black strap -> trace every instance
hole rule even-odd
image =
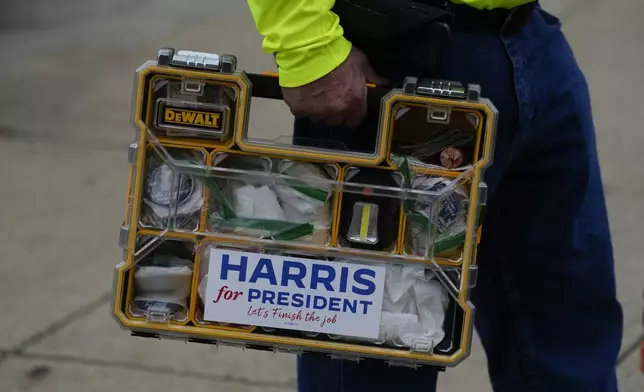
[[[449,21],[451,17],[448,7],[449,2],[443,0],[443,5],[438,7],[413,0],[336,0],[333,10],[340,18],[341,24],[348,36],[361,36],[365,38],[376,40],[383,40],[402,35],[429,23],[438,21],[445,22]]]
[[[249,73],[247,75],[252,85],[252,96],[254,97],[272,99],[279,100],[283,100],[283,95],[276,76],[267,74],[255,74]]]

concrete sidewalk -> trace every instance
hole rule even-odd
[[[253,71],[273,70],[272,59],[260,51],[260,41],[244,2],[231,0],[149,0],[142,2],[86,0],[81,5],[72,0],[11,0],[0,18],[0,166],[1,235],[0,292],[0,391],[107,391],[135,389],[139,391],[294,391],[294,357],[164,341],[131,338],[109,318],[107,306],[113,269],[120,257],[116,236],[123,217],[127,176],[126,149],[134,135],[128,121],[133,71],[164,45],[207,51],[237,53],[241,65]],[[618,368],[622,392],[644,391],[644,377],[638,371],[637,352],[632,349],[642,337],[642,290],[644,286],[644,265],[641,261],[644,212],[644,173],[635,159],[644,147],[644,117],[639,90],[644,87],[643,2],[639,0],[582,0],[558,1],[541,1],[564,20],[565,30],[590,82],[616,255],[620,299],[624,305],[626,320],[623,355]],[[477,343],[470,359],[441,376],[439,392],[490,391],[482,350]],[[288,133],[288,116],[272,116],[253,123],[256,132]]]

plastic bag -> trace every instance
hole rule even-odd
[[[303,164],[286,160],[279,162],[278,172],[294,178],[274,177],[258,178],[254,176],[245,177],[241,175],[233,179],[218,179],[211,187],[214,200],[210,215],[211,230],[221,232],[278,240],[293,240],[313,242],[322,245],[327,244],[331,225],[330,202],[332,194],[331,190],[312,181],[328,181],[330,177],[314,164]],[[238,169],[269,172],[273,162],[265,158],[237,156],[224,161],[228,167]]]
[[[386,265],[385,283],[380,330],[379,342],[400,347],[421,348],[431,349],[443,340],[445,335],[443,327],[449,300],[447,291],[436,279],[432,272],[421,267],[393,265]],[[351,262],[348,260],[336,259],[337,262]]]
[[[162,254],[156,254],[138,264],[134,272],[134,278],[136,293],[131,309],[132,313],[136,316],[146,315],[150,309],[159,314],[165,312],[170,319],[181,320],[187,318],[187,303],[190,296],[193,272],[193,264],[191,260],[186,260],[172,255]]]
[[[168,267],[149,266],[138,268],[135,274],[136,287],[138,291],[147,292],[170,292],[187,297],[189,295],[192,276],[192,269],[186,266]]]
[[[313,225],[313,230],[311,242],[321,245],[327,244],[331,228],[331,202],[333,193],[330,185],[315,184],[308,180],[327,181],[330,177],[319,165],[289,161],[281,161],[278,169],[280,173],[293,177],[297,177],[297,180],[288,180],[282,179],[275,188],[285,215],[285,219],[291,222]]]
[[[385,294],[383,300],[383,311],[381,321],[380,338],[390,343],[398,346],[413,347],[420,345],[424,347],[435,347],[444,337],[443,324],[448,303],[448,297],[447,292],[441,284],[433,279],[433,273],[425,270],[421,267],[399,266],[388,266],[385,281]]]
[[[146,179],[144,202],[145,206],[142,222],[146,225],[165,229],[168,225],[168,218],[175,217],[174,227],[185,229],[194,230],[198,228],[200,211],[204,203],[203,194],[203,184],[195,178],[189,175],[174,172],[168,164],[159,161],[160,157],[152,156],[149,161]],[[203,157],[195,151],[180,151],[179,155],[182,160],[193,163],[200,161]]]
[[[448,229],[460,219],[463,219],[467,211],[467,205],[468,197],[466,192],[459,186],[455,185],[453,180],[441,177],[415,176],[412,181],[412,189],[432,192],[439,192],[445,188],[454,187],[440,204],[437,218],[435,225],[438,232],[444,232]],[[417,202],[413,204],[414,210],[423,215],[431,221],[433,219],[431,210],[427,204],[422,202]]]
[[[241,186],[233,187],[234,203],[236,215],[241,218],[253,219],[262,220],[260,219],[271,220],[285,220],[285,215],[275,193],[266,185],[257,187],[250,185],[243,185]]]
[[[439,192],[443,189],[450,188],[440,201],[437,199],[430,202],[419,201],[407,204],[406,213],[408,217],[406,243],[409,252],[416,255],[428,256],[441,254],[442,252],[455,250],[461,247],[465,242],[466,222],[469,200],[466,190],[460,184],[456,184],[454,180],[441,177],[415,176],[410,183],[414,190],[424,190],[432,192]]]

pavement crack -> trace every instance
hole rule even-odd
[[[272,388],[286,390],[294,390],[297,381],[293,378],[283,382],[260,380],[252,380],[241,377],[235,377],[231,375],[217,375],[201,372],[182,370],[178,370],[170,367],[156,366],[150,366],[134,362],[106,360],[101,359],[80,357],[58,354],[35,353],[31,352],[18,352],[13,356],[26,359],[39,360],[88,366],[92,366],[117,369],[162,375],[167,375],[185,378],[197,379],[215,382],[224,382],[253,387]]]
[[[111,296],[111,292],[106,292],[98,298],[72,311],[64,316],[59,320],[52,323],[40,331],[35,333],[16,345],[14,349],[11,351],[10,355],[22,355],[30,347],[40,342],[61,330],[89,313],[110,300]]]
[[[20,142],[31,145],[38,144],[44,144],[75,148],[76,147],[80,148],[107,151],[123,151],[129,143],[112,140],[105,140],[98,138],[76,137],[71,137],[68,135],[50,134],[29,132],[28,130],[21,129],[0,124],[0,141],[4,139],[15,142]]]
[[[620,354],[617,360],[617,366],[618,366],[624,361],[634,352],[639,348],[641,343],[644,342],[644,333],[643,333],[633,342],[624,348]]]
[[[11,351],[1,350],[0,351],[0,367],[4,361],[11,355]]]

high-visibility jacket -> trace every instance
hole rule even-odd
[[[346,59],[351,49],[351,43],[343,37],[343,31],[338,16],[331,11],[336,0],[247,0],[259,33],[264,36],[263,49],[269,53],[275,53],[280,75],[280,85],[286,87],[295,87],[310,83],[329,73]],[[534,0],[451,0],[456,3],[464,3],[479,9],[511,8],[528,3]]]

